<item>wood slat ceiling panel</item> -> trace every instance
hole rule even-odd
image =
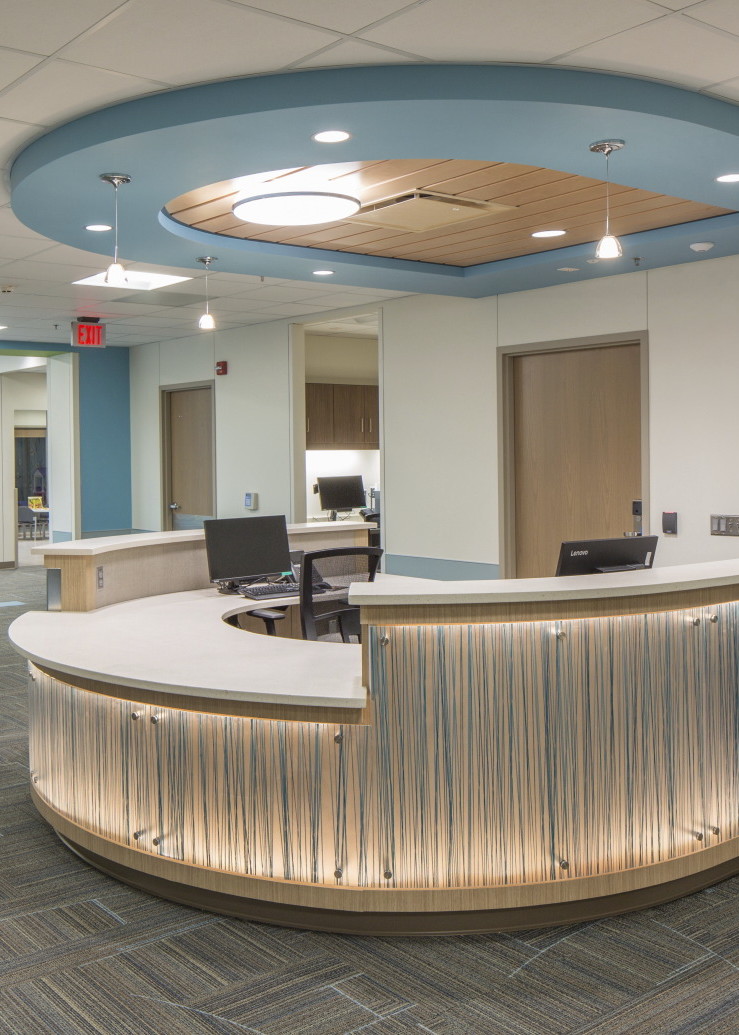
[[[253,191],[306,189],[319,178],[331,189],[358,197],[363,205],[419,188],[477,201],[493,201],[516,207],[511,211],[481,216],[445,228],[416,233],[344,221],[307,227],[272,227],[246,223],[233,216],[231,206],[245,191],[238,181],[230,180],[194,189],[166,205],[170,214],[181,222],[205,231],[237,238],[461,266],[541,252],[598,239],[604,230],[605,182],[539,167],[452,159],[429,160],[385,160],[286,170],[265,176]],[[611,188],[611,221],[614,234],[627,234],[725,214],[728,210],[613,184]],[[566,229],[566,236],[552,239],[531,238],[535,229]]]

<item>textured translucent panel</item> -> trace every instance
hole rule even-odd
[[[739,814],[737,604],[724,604],[710,609],[578,621],[376,628],[369,630],[373,718],[367,727],[240,719],[137,705],[72,688],[37,672],[31,684],[31,762],[38,792],[58,811],[90,830],[132,847],[220,870],[307,882],[406,887],[462,887],[534,882],[605,873],[671,859],[736,835]]]

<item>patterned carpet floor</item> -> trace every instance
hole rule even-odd
[[[739,877],[675,903],[636,914],[563,928],[496,935],[431,939],[368,939],[294,931],[215,916],[162,901],[126,887],[90,868],[62,845],[30,804],[26,737],[25,666],[3,634],[12,620],[26,610],[45,607],[45,571],[37,566],[0,572],[0,825],[0,1035],[237,1035],[246,1031],[259,1035],[421,1035],[694,1035],[737,1035],[739,1031]]]

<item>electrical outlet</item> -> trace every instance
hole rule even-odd
[[[103,566],[98,566],[96,570],[97,578],[97,588],[100,589],[104,588],[104,570]]]

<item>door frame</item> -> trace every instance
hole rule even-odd
[[[648,332],[644,330],[619,334],[589,336],[543,342],[534,342],[502,346],[497,349],[498,455],[498,493],[500,578],[516,578],[516,533],[513,399],[513,380],[514,358],[521,355],[580,350],[637,344],[640,350],[641,400],[641,487],[643,506],[643,527],[645,531],[650,528],[649,471],[649,400],[648,383],[649,375]]]
[[[213,379],[201,381],[160,386],[161,458],[161,472],[162,530],[171,530],[171,513],[169,508],[171,471],[170,452],[170,430],[171,396],[176,392],[209,387],[211,394],[211,430],[212,452],[211,468],[212,478],[212,493],[214,516],[217,516],[216,475],[216,423],[215,400],[215,383]]]

